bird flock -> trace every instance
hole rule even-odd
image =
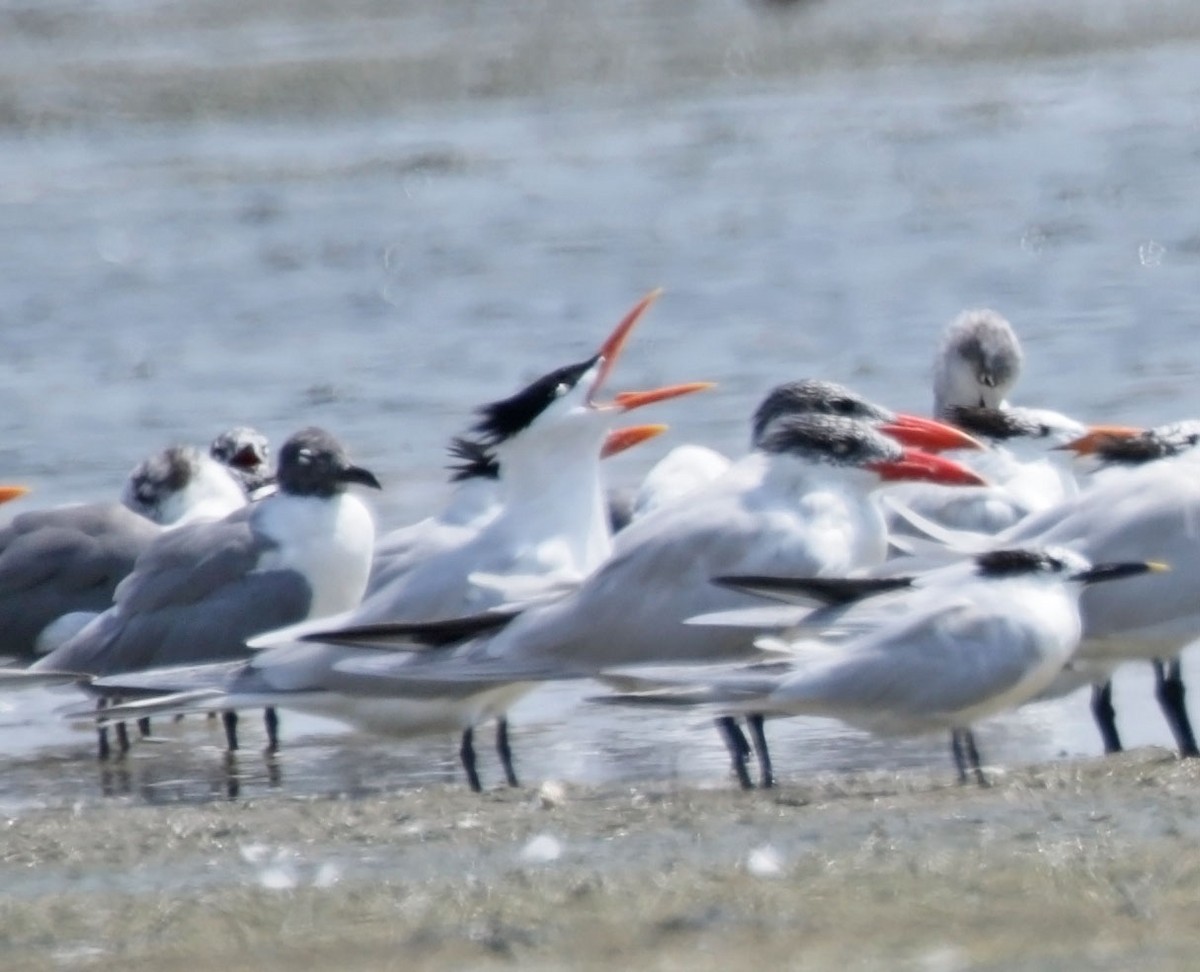
[[[617,498],[603,486],[603,459],[664,432],[665,425],[625,425],[627,413],[707,390],[704,381],[615,394],[605,390],[625,344],[658,292],[640,300],[587,359],[551,370],[514,394],[481,406],[451,448],[453,493],[440,512],[378,537],[370,510],[355,487],[382,488],[327,431],[306,427],[284,442],[272,473],[266,439],[249,428],[230,429],[205,451],[174,446],[134,468],[119,501],[18,512],[0,532],[0,653],[14,658],[0,685],[69,684],[83,694],[66,715],[96,721],[100,758],[119,758],[132,744],[126,722],[151,736],[155,717],[221,712],[229,750],[238,749],[238,712],[263,710],[270,752],[280,747],[280,710],[316,713],[386,736],[455,733],[468,785],[481,791],[474,734],[491,722],[504,780],[519,785],[507,716],[515,702],[546,681],[591,680],[596,704],[698,711],[712,717],[742,787],[775,785],[766,729],[775,717],[827,716],[880,735],[947,732],[960,780],[988,781],[973,730],[990,715],[1092,685],[1092,707],[1106,752],[1120,750],[1110,678],[1116,666],[1137,659],[1153,662],[1159,701],[1183,756],[1200,753],[1187,715],[1179,656],[1200,631],[1200,423],[1179,422],[1150,429],[1086,425],[1060,413],[1008,403],[1023,362],[1010,324],[992,311],[968,311],[951,323],[934,355],[933,418],[894,413],[829,380],[796,380],[768,390],[750,422],[750,451],[731,459],[701,445],[681,445],[657,463],[634,496]],[[0,500],[17,499],[25,489],[6,486]]]

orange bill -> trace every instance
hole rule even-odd
[[[665,432],[669,427],[664,424],[646,424],[615,429],[609,433],[601,449],[601,458],[608,458],[658,436]]]
[[[620,392],[614,396],[613,405],[623,411],[627,411],[690,394],[711,389],[716,386],[714,382],[701,381],[666,386],[648,391]]]
[[[959,449],[981,450],[987,448],[980,441],[961,429],[934,419],[905,414],[897,414],[895,420],[879,425],[879,430],[895,439],[903,445],[910,446],[929,452],[938,452]]]
[[[597,353],[600,360],[600,367],[589,394],[589,399],[595,396],[607,380],[633,329],[644,314],[663,292],[659,288],[652,291],[644,297],[628,312],[601,346]]]
[[[954,486],[988,486],[988,482],[964,465],[945,458],[915,449],[906,449],[899,460],[873,462],[865,464],[887,482],[900,481],[926,482]]]
[[[22,497],[30,491],[28,487],[13,485],[0,485],[0,503],[4,503]]]
[[[1120,425],[1094,425],[1088,427],[1088,431],[1083,435],[1057,448],[1074,452],[1077,456],[1090,456],[1102,451],[1116,441],[1135,438],[1145,433],[1145,429]]]

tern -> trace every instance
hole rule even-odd
[[[747,650],[745,635],[732,644],[677,646],[690,633],[678,623],[713,597],[706,580],[710,561],[728,566],[760,563],[816,566],[824,558],[834,570],[883,559],[883,524],[866,493],[884,478],[917,478],[978,483],[978,478],[958,465],[901,446],[860,422],[836,416],[793,415],[765,421],[758,450],[685,502],[664,508],[617,535],[615,556],[562,601],[528,609],[511,628],[486,638],[512,618],[513,611],[421,628],[412,624],[312,625],[301,635],[313,643],[281,644],[276,634],[257,642],[276,645],[230,673],[164,672],[132,688],[184,693],[158,712],[191,700],[194,705],[278,704],[324,712],[381,733],[407,734],[457,728],[463,735],[460,751],[471,788],[479,789],[472,738],[475,725],[494,718],[498,723],[498,746],[509,782],[515,781],[503,713],[531,687],[524,682],[588,674],[613,662],[612,652],[655,658],[660,651],[684,650],[687,658]],[[408,683],[445,668],[454,669],[473,646],[432,652],[441,664],[428,668],[422,659],[404,653],[380,658],[378,651],[359,645],[364,629],[374,638],[431,640],[444,647],[477,634],[502,656],[480,684],[469,678],[431,686]],[[964,434],[929,422],[907,419],[880,426],[898,435],[964,445]],[[513,664],[523,672],[528,663],[520,651],[541,652],[541,642],[556,655],[540,663],[536,679],[513,678]]]
[[[799,644],[789,659],[741,669],[639,678],[657,684],[659,688],[600,699],[620,703],[709,706],[725,714],[810,715],[833,717],[870,732],[888,735],[950,729],[953,753],[961,782],[972,772],[981,785],[987,785],[971,728],[980,720],[1024,703],[1049,686],[1077,649],[1082,632],[1078,598],[1087,585],[1165,570],[1160,563],[1137,561],[1094,565],[1069,549],[1003,549],[978,556],[971,565],[971,575],[954,568],[954,582],[890,594],[888,620],[832,648]]]
[[[199,521],[161,535],[138,558],[133,571],[118,587],[114,603],[71,640],[36,663],[30,671],[46,675],[58,672],[94,678],[162,666],[246,657],[248,638],[311,617],[336,614],[358,603],[365,589],[374,538],[373,518],[367,506],[346,488],[353,483],[379,489],[379,481],[367,469],[351,464],[340,444],[324,430],[310,427],[293,435],[280,450],[276,493],[219,521]],[[269,746],[275,747],[274,719],[268,718]]]
[[[1163,434],[1167,427],[1140,435],[1111,433],[1090,434],[1067,447],[1078,453],[1119,465],[1093,475],[1094,482],[1076,497],[1031,516],[996,537],[948,530],[916,516],[911,522],[950,552],[977,552],[991,547],[1017,544],[1062,545],[1098,561],[1138,558],[1164,560],[1174,567],[1168,580],[1151,585],[1140,579],[1106,591],[1085,592],[1081,600],[1084,640],[1077,659],[1079,677],[1065,678],[1053,689],[1059,695],[1089,681],[1094,684],[1092,707],[1107,753],[1121,749],[1107,674],[1124,660],[1145,659],[1155,662],[1157,696],[1182,755],[1197,755],[1196,741],[1186,711],[1178,656],[1186,645],[1200,635],[1200,493],[1186,431],[1180,438]]]
[[[335,618],[288,627],[254,641],[261,653],[242,668],[230,684],[229,708],[239,707],[247,692],[266,697],[286,684],[292,703],[307,688],[317,692],[314,704],[293,706],[341,716],[334,696],[320,691],[327,671],[347,653],[343,646],[296,643],[306,632],[387,620],[421,621],[474,613],[510,601],[556,596],[576,585],[610,554],[612,541],[599,463],[603,455],[632,445],[662,431],[664,426],[640,426],[615,430],[611,427],[631,410],[712,387],[710,382],[697,382],[638,392],[619,392],[608,402],[600,394],[636,324],[659,295],[656,291],[637,303],[593,354],[582,361],[552,370],[510,397],[482,406],[469,438],[457,440],[456,452],[464,461],[471,491],[461,508],[468,512],[427,522],[388,541],[389,558],[376,568],[375,589],[360,606]],[[507,752],[507,724],[498,723],[498,749]],[[491,500],[488,479],[495,468],[499,501]],[[506,776],[514,786],[517,778],[509,760],[505,759]],[[225,672],[214,670],[192,678],[224,678]],[[431,718],[422,712],[417,722],[428,724]],[[434,728],[447,720],[436,714]]]
[[[762,433],[758,448],[710,485],[634,524],[616,538],[614,554],[572,593],[552,602],[530,608],[510,622],[511,613],[464,622],[465,643],[454,645],[453,627],[434,633],[451,647],[422,653],[383,653],[359,647],[379,640],[404,642],[414,636],[414,626],[379,624],[310,633],[311,639],[347,646],[323,675],[319,687],[330,696],[326,705],[343,707],[346,717],[376,731],[416,731],[438,715],[437,726],[457,721],[464,733],[463,760],[473,786],[477,786],[469,735],[477,723],[497,717],[534,682],[588,676],[617,664],[740,657],[753,650],[749,636],[684,627],[680,621],[714,605],[743,602],[746,597],[717,591],[707,583],[711,573],[777,570],[842,573],[883,560],[887,544],[882,521],[868,494],[882,481],[908,479],[977,484],[978,477],[958,464],[901,445],[860,421],[835,416],[801,414],[773,420]],[[260,656],[251,663],[262,681],[271,682],[273,665],[300,664],[301,654]],[[906,427],[880,426],[904,436]]]

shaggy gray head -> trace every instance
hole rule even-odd
[[[835,382],[813,379],[807,379],[780,384],[771,390],[755,412],[752,427],[752,447],[757,445],[771,423],[785,416],[797,414],[831,415],[867,421],[887,422],[895,418],[894,413],[872,403],[846,387]]]
[[[948,417],[948,409],[955,406],[984,407],[995,408],[1001,406],[1019,376],[1023,359],[1023,354],[1015,332],[1007,320],[992,310],[963,311],[949,326],[945,332],[934,363],[934,414],[940,418]]]
[[[861,466],[871,462],[886,462],[900,459],[904,451],[899,444],[857,420],[834,415],[800,414],[780,416],[766,428],[758,444],[760,450],[773,454],[786,454],[812,462],[843,466]]]

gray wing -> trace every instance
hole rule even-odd
[[[59,616],[76,611],[101,612],[110,607],[118,583],[132,570],[137,558],[162,532],[158,526],[116,503],[64,507],[20,514],[0,531],[0,650],[20,656],[32,656],[38,634]]]
[[[900,622],[848,645],[843,653],[803,669],[783,681],[771,697],[771,711],[826,714],[861,723],[879,722],[920,727],[953,722],[955,714],[983,705],[1017,687],[1042,657],[1036,634],[1018,620],[991,612],[981,612],[968,602],[955,600],[951,596],[948,604]]]
[[[246,638],[305,619],[311,602],[311,589],[301,573],[285,570],[259,571],[255,569],[267,547],[263,538],[252,530],[247,514],[239,514],[218,522],[199,522],[164,534],[139,560],[133,573],[118,587],[115,607],[107,611],[66,644],[40,661],[37,667],[108,675],[151,667],[215,661],[247,656]]]

